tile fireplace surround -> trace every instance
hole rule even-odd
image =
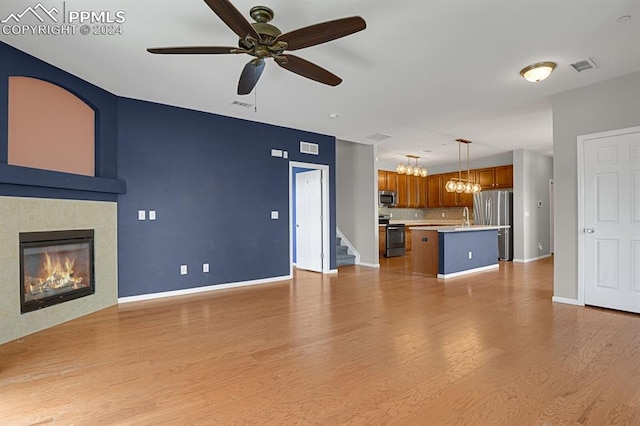
[[[0,197],[0,344],[16,339],[35,332],[105,308],[117,304],[117,207],[115,202],[105,202],[9,197]],[[26,232],[68,230],[70,229],[94,229],[95,278],[96,286],[95,294],[25,314],[20,314],[20,301],[19,284],[20,278],[19,255],[19,232]]]

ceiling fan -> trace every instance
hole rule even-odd
[[[229,0],[203,0],[232,31],[240,37],[238,47],[211,46],[148,48],[148,52],[156,54],[238,54],[245,53],[255,57],[244,66],[239,80],[237,94],[242,95],[250,94],[262,73],[267,58],[272,58],[281,67],[309,79],[335,87],[342,82],[341,78],[321,67],[299,57],[283,52],[296,50],[331,41],[366,29],[366,22],[359,16],[344,18],[320,23],[282,34],[280,30],[269,23],[274,16],[273,11],[266,6],[256,6],[250,9],[250,16],[257,22],[249,23]]]

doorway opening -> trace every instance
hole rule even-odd
[[[293,274],[293,267],[324,273],[330,273],[330,259],[331,249],[330,245],[329,182],[329,166],[316,164],[290,161],[289,166],[289,180],[290,256],[291,274]]]

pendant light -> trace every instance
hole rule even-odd
[[[474,193],[481,192],[482,189],[480,184],[470,179],[470,147],[471,141],[464,139],[455,139],[459,143],[458,162],[458,177],[451,179],[445,183],[445,190],[448,192],[465,193],[469,194]],[[464,144],[467,146],[467,174],[466,179],[462,179],[461,156],[461,145]]]
[[[406,155],[407,159],[408,159],[407,164],[401,163],[397,166],[396,171],[400,175],[404,174],[409,175],[425,177],[428,176],[428,171],[426,167],[418,167],[418,160],[420,157],[413,155]],[[415,165],[412,165],[411,162],[412,158],[415,162]]]

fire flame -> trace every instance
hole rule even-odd
[[[75,260],[67,257],[63,263],[59,258],[52,261],[51,256],[47,253],[45,253],[45,260],[43,266],[45,278],[40,278],[40,284],[53,289],[58,289],[64,287],[73,286],[75,289],[82,281],[82,277],[74,278],[74,266]]]

